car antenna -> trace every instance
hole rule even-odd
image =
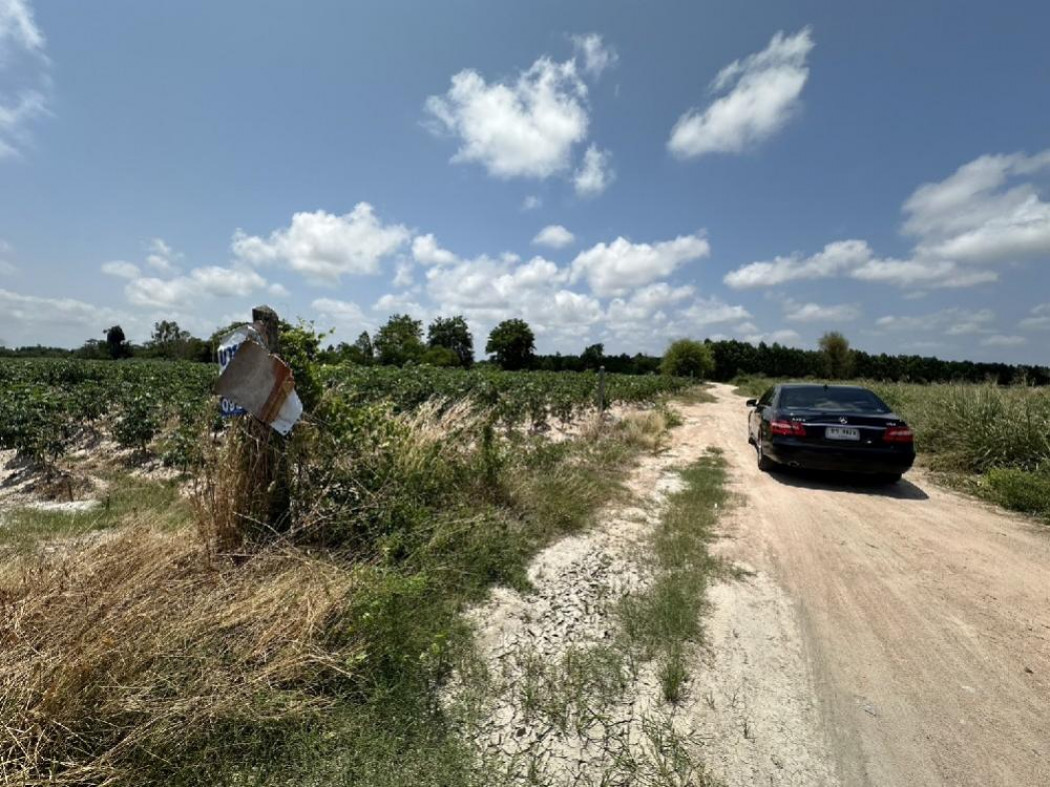
[[[825,382],[823,386],[823,388],[826,392],[828,389],[828,384]]]

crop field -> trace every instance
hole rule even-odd
[[[77,444],[104,431],[122,448],[153,449],[165,464],[183,469],[200,460],[192,445],[203,430],[223,428],[211,390],[217,376],[215,366],[197,363],[157,361],[112,362],[73,360],[0,360],[0,449],[16,449],[37,462],[53,464]],[[488,369],[470,370],[347,366],[320,367],[316,374],[329,395],[355,405],[387,403],[397,412],[409,412],[431,399],[447,404],[466,401],[504,426],[538,425],[553,420],[568,422],[597,407],[598,375],[594,373],[507,372]],[[682,390],[690,381],[676,378],[608,374],[605,380],[606,404],[652,403],[660,396]]]
[[[918,384],[857,381],[873,389],[912,426],[921,463],[984,497],[1012,509],[1050,517],[1050,388],[985,384]],[[750,396],[758,396],[775,381],[768,378],[750,377],[736,380],[740,390]]]
[[[460,615],[495,583],[524,588],[530,556],[556,538],[586,528],[602,505],[622,494],[620,483],[639,454],[659,448],[674,417],[664,400],[691,385],[681,378],[605,375],[606,403],[645,406],[609,421],[595,418],[599,379],[596,374],[335,366],[293,361],[308,414],[281,446],[287,514],[260,527],[252,495],[267,497],[273,488],[252,486],[251,456],[260,449],[248,418],[221,418],[212,389],[217,373],[213,365],[161,361],[0,360],[0,449],[18,451],[20,472],[82,478],[68,490],[97,504],[92,508],[33,508],[22,491],[0,501],[0,595],[6,612],[0,626],[0,782],[24,784],[497,784],[495,775],[480,773],[457,729],[470,718],[470,708],[444,708],[436,698],[453,671],[471,674],[471,636]],[[535,426],[568,421],[581,425],[573,439],[557,441]],[[149,474],[162,463],[180,471]]]

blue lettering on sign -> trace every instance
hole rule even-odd
[[[235,355],[240,345],[240,341],[236,344],[221,346],[218,351],[218,360],[220,367],[220,375]],[[246,415],[247,411],[225,397],[220,397],[220,412],[222,417],[229,417]]]

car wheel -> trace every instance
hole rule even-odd
[[[768,472],[772,470],[776,467],[776,463],[770,459],[765,455],[760,441],[755,443],[757,452],[757,465],[759,470],[763,472]]]

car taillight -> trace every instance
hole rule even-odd
[[[775,435],[796,436],[806,436],[806,431],[804,425],[798,421],[775,420],[770,423],[771,432]]]
[[[895,426],[893,427],[888,427],[884,433],[883,438],[884,442],[895,443],[912,443],[914,440],[914,435],[912,430],[905,426]]]

